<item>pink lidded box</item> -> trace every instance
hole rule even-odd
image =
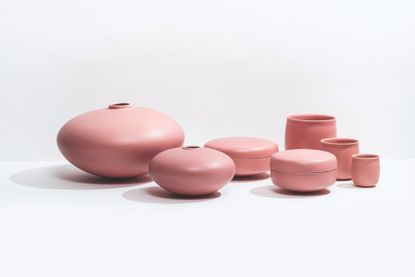
[[[270,164],[271,156],[278,151],[278,145],[273,141],[266,139],[251,137],[227,137],[209,141],[205,145],[205,147],[220,151],[231,157],[235,163],[236,169],[235,176],[247,176],[260,174],[268,172],[270,169]]]
[[[274,184],[284,189],[299,192],[310,192],[322,190],[327,188],[335,183],[337,174],[337,164],[336,157],[332,154],[328,152],[318,150],[306,149],[296,149],[279,152],[272,156],[271,165],[271,177]]]

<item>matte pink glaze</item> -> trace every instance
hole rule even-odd
[[[277,144],[270,140],[266,139],[250,137],[227,137],[218,139],[212,140],[205,144],[205,147],[211,148],[222,152],[228,155],[234,160],[236,168],[235,176],[246,176],[259,174],[267,172],[270,170],[270,165],[271,155],[279,151]]]
[[[321,140],[322,146],[322,150],[329,152],[335,155],[337,160],[338,165],[337,172],[337,180],[351,180],[351,173],[352,155],[359,153],[359,144],[358,140],[354,139],[346,138],[327,138]]]
[[[271,177],[274,184],[284,189],[296,192],[311,192],[318,191],[326,189],[335,183],[336,179],[336,170],[318,173],[293,173],[271,170]]]
[[[314,149],[321,150],[321,145],[320,140],[324,138],[337,137],[336,124],[336,120],[334,116],[318,114],[296,114],[294,115],[290,115],[287,119],[285,133],[285,149]]]
[[[351,172],[353,181],[356,186],[363,187],[374,187],[378,183],[380,175],[380,159],[378,155],[372,154],[356,154],[352,156],[352,167]]]
[[[335,183],[336,179],[337,164],[336,157],[332,154],[328,152],[308,149],[297,149],[278,152],[272,156],[271,165],[271,176],[274,184],[284,189],[299,192],[311,192],[325,189]]]
[[[149,163],[153,156],[164,150],[182,145],[184,140],[184,133],[181,127],[170,117],[157,111],[145,108],[131,106],[127,103],[112,104],[108,108],[91,111],[80,115],[67,122],[60,130],[57,136],[58,147],[66,159],[79,168],[87,172],[100,176],[119,178],[133,177],[147,174]]]
[[[217,191],[229,182],[233,178],[235,170],[235,166],[233,161],[230,157],[223,153],[214,149],[189,146],[191,147],[181,147],[167,150],[156,155],[150,163],[150,173],[156,183],[169,192],[180,195],[195,196],[201,196],[211,194]]]

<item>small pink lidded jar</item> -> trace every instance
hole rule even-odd
[[[334,184],[336,182],[337,170],[337,163],[336,158],[333,154],[324,151],[307,149],[296,149],[292,150],[288,150],[276,153],[272,156],[271,167],[271,176],[273,183],[279,187],[290,191],[301,192],[311,192],[323,190]]]
[[[206,143],[205,147],[220,151],[231,157],[235,163],[236,169],[235,176],[250,176],[265,173],[270,170],[270,166],[271,156],[278,151],[278,145],[273,141],[266,139],[251,137],[228,137],[212,140]]]
[[[233,160],[225,154],[219,151],[213,149],[195,146],[188,146],[174,148],[164,151],[156,155],[152,160],[149,167],[150,173],[156,183],[166,190],[177,195],[192,196],[202,196],[211,194],[217,191],[233,179],[235,171],[235,166]]]

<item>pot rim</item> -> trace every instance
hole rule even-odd
[[[361,154],[356,154],[352,155],[353,160],[354,159],[365,160],[376,160],[380,158],[380,156],[376,154],[363,153]]]
[[[115,109],[124,108],[131,107],[131,104],[127,102],[118,102],[120,103],[116,103],[110,104],[108,108],[111,109]]]
[[[357,139],[349,138],[341,138],[334,137],[330,138],[325,138],[320,140],[321,144],[326,145],[342,146],[355,145],[359,144],[359,142]]]
[[[334,122],[336,121],[336,117],[331,115],[321,114],[292,114],[287,117],[287,120],[297,122],[304,122],[308,123],[319,122]]]

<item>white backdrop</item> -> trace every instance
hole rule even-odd
[[[291,113],[311,112],[332,114],[338,116],[338,135],[360,139],[362,152],[375,152],[387,157],[415,157],[415,2],[410,0],[352,0],[348,1],[318,0],[265,1],[251,0],[185,1],[181,0],[131,1],[74,0],[70,1],[42,0],[0,0],[0,89],[2,98],[0,160],[51,160],[62,159],[55,144],[55,136],[61,125],[75,115],[95,108],[106,107],[109,103],[125,101],[163,111],[174,117],[186,129],[186,144],[202,144],[210,138],[233,135],[246,135],[273,138],[283,148],[285,117]]]

